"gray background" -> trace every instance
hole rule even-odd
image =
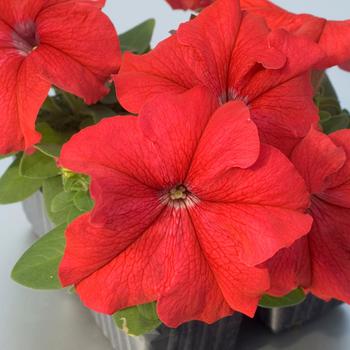
[[[36,292],[17,285],[9,278],[11,269],[15,262],[35,239],[30,233],[30,227],[19,204],[0,207],[1,238],[0,251],[0,350],[111,350],[111,347],[94,323],[88,312],[83,308],[75,297],[64,292]],[[342,306],[320,320],[304,327],[279,336],[272,336],[264,329],[260,327],[242,335],[237,350],[272,350],[276,349],[297,350],[308,350],[312,348],[319,350],[350,350],[350,307]],[[105,10],[111,16],[120,33],[150,17],[158,19],[154,43],[167,36],[168,31],[175,28],[182,21],[186,20],[190,14],[181,11],[173,12],[163,0],[110,0]],[[307,2],[299,0],[279,0],[278,4],[282,4],[292,10],[308,11],[334,19],[350,18],[350,2],[346,0],[320,0]],[[332,68],[331,73],[344,106],[350,108],[350,93],[348,88],[350,81],[350,75]],[[9,163],[7,159],[0,162],[0,174],[4,171]]]

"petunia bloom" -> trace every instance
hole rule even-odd
[[[171,6],[174,9],[180,9],[187,10],[192,9],[190,10],[195,10],[206,7],[207,6],[211,4],[214,0],[167,0],[167,1]]]
[[[283,295],[300,286],[311,292],[315,295],[326,300],[334,298],[350,303],[350,237],[349,233],[350,221],[350,130],[341,130],[327,136],[318,131],[311,130],[304,140],[296,147],[292,154],[291,159],[304,179],[312,196],[311,205],[309,212],[313,217],[314,221],[310,234],[298,241],[290,248],[282,250],[268,262],[271,274],[272,288],[269,293],[276,295]]]
[[[116,33],[112,24],[100,9],[104,5],[104,1],[90,0],[0,0],[0,78],[2,82],[0,89],[0,122],[2,129],[0,140],[0,154],[8,153],[28,149],[40,140],[40,134],[35,131],[35,121],[39,110],[52,84],[82,98],[88,103],[94,103],[108,92],[105,82],[118,70],[120,63],[120,51]]]
[[[255,267],[308,232],[311,226],[311,217],[304,212],[310,201],[304,182],[290,162],[279,150],[267,145],[260,145],[257,128],[251,120],[248,108],[240,101],[231,102],[216,110],[216,99],[206,90],[196,88],[178,96],[165,95],[146,104],[139,117],[127,116],[107,119],[76,134],[64,147],[60,159],[61,165],[74,171],[87,174],[92,177],[91,192],[95,202],[94,210],[74,221],[66,231],[67,244],[59,274],[64,286],[75,284],[77,292],[87,306],[97,311],[110,314],[129,306],[157,301],[158,314],[165,324],[175,327],[184,322],[195,319],[210,323],[230,314],[235,310],[253,316],[260,297],[270,287],[267,270]]]
[[[350,70],[350,20],[338,21],[331,21],[308,14],[293,14],[267,0],[241,0],[241,5],[243,9],[258,15],[263,16],[266,20],[270,28],[274,29],[278,28],[282,28],[297,35],[305,36],[318,43],[326,54],[325,58],[317,64],[317,68],[322,70],[338,64],[345,69]]]
[[[238,0],[218,0],[199,14],[196,19],[182,25],[176,34],[162,42],[151,52],[142,56],[126,54],[123,61],[120,72],[115,78],[119,100],[128,111],[137,113],[147,100],[164,92],[181,93],[199,84],[208,87],[217,98],[218,104],[233,100],[243,101],[250,109],[253,121],[258,125],[262,141],[272,145],[288,153],[299,140],[306,135],[311,125],[318,121],[318,114],[312,99],[313,91],[310,81],[309,71],[323,56],[322,50],[314,43],[307,39],[294,36],[282,30],[270,31],[262,18],[241,11]]]

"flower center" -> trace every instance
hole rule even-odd
[[[190,192],[186,186],[182,184],[180,184],[173,187],[169,190],[163,195],[163,199],[165,203],[175,208],[182,208],[192,206],[198,202],[198,198]]]
[[[185,200],[189,194],[188,190],[187,189],[184,185],[179,185],[172,188],[169,193],[169,196],[171,200]]]
[[[19,23],[16,25],[12,34],[12,41],[14,46],[19,52],[22,56],[27,56],[38,47],[39,43],[39,39],[38,34],[36,30],[36,26],[34,22],[30,21],[31,22],[27,22]]]
[[[235,89],[231,88],[229,88],[227,92],[222,93],[220,97],[219,98],[219,103],[222,105],[230,101],[240,101],[244,102],[249,108],[249,100],[248,96],[241,96]]]

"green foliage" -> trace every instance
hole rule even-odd
[[[149,332],[153,330],[158,327],[161,323],[158,317],[156,310],[156,303],[150,303],[127,308],[120,311],[113,315],[113,319],[118,327],[123,330],[129,335],[138,336]]]
[[[319,95],[332,98],[333,99],[337,101],[338,103],[339,109],[340,107],[339,100],[335,89],[334,89],[333,85],[330,80],[326,73],[325,75],[324,73],[321,84],[319,92]]]
[[[325,134],[329,134],[338,130],[343,129],[349,128],[350,124],[350,116],[348,111],[342,109],[337,96],[335,90],[326,74],[323,79],[318,93],[315,98],[315,102],[319,109],[320,121],[321,127]]]
[[[40,122],[35,128],[42,134],[42,138],[40,143],[34,146],[37,149],[45,155],[49,157],[55,158],[59,157],[62,146],[70,138],[71,134],[66,132],[59,132],[55,130],[48,124],[44,122]]]
[[[59,157],[61,150],[62,146],[61,145],[53,144],[39,144],[35,146],[35,148],[45,155],[54,159]]]
[[[80,191],[82,192],[76,192],[73,198],[73,200],[75,207],[79,209],[80,211],[85,212],[92,210],[94,203],[91,198],[88,192],[84,192]]]
[[[37,289],[43,289],[52,290],[62,288],[58,276],[58,271],[59,265],[64,253],[65,243],[64,233],[66,225],[60,225],[48,233],[39,240],[26,251],[16,264],[12,272],[12,278],[18,283],[30,288]]]
[[[65,143],[70,137],[72,135],[68,134],[70,133],[54,130],[48,123],[42,122],[36,125],[36,130],[42,134],[41,144],[52,144],[61,145]]]
[[[71,191],[75,192],[84,191],[88,191],[89,187],[90,179],[85,175],[81,174],[77,174],[65,169],[62,169],[63,179],[63,184],[64,190],[68,192]]]
[[[32,179],[25,177],[20,174],[20,159],[18,156],[15,160],[6,171],[0,179],[0,204],[8,204],[22,201],[29,197],[37,191],[39,190],[42,184],[42,180],[36,179]]]
[[[89,179],[86,175],[76,174],[62,168],[62,175],[57,177],[45,180],[43,184],[43,191],[45,202],[45,204],[49,218],[57,225],[64,223],[68,224],[77,217],[93,208],[93,203],[88,192],[89,186]]]
[[[37,151],[30,155],[24,153],[21,160],[20,165],[20,174],[25,177],[33,179],[44,179],[56,176],[60,173],[60,169],[56,165],[56,161],[52,158],[39,151]]]
[[[321,123],[323,130],[326,134],[329,134],[338,130],[345,129],[349,128],[350,124],[350,117],[349,112],[345,110],[343,111],[337,115],[332,116],[332,115],[326,117],[325,114],[321,115]]]
[[[51,208],[50,208],[53,213],[57,213],[64,210],[69,207],[73,206],[74,205],[73,201],[74,193],[70,192],[64,192],[64,191],[59,193],[52,199],[51,204]]]
[[[116,112],[112,109],[104,105],[100,104],[100,105],[91,106],[90,109],[90,114],[93,119],[93,121],[95,124],[102,120],[102,119],[114,116],[116,115]]]
[[[64,191],[62,178],[61,176],[57,176],[52,178],[46,179],[43,183],[43,192],[45,205],[47,213],[51,221],[57,225],[67,222],[67,213],[63,212],[53,212],[51,209],[51,203],[54,198],[60,193]]]
[[[267,295],[264,295],[261,299],[259,305],[260,306],[264,308],[275,308],[288,307],[293,306],[299,304],[305,300],[305,295],[304,291],[300,288],[298,288],[293,291],[285,296],[281,297],[275,297]]]
[[[152,38],[155,25],[155,19],[150,19],[140,24],[128,31],[120,35],[119,38],[122,51],[128,51],[132,52],[136,54],[142,54],[148,51],[150,47],[150,43]]]
[[[114,84],[112,84],[108,87],[110,87],[110,91],[109,92],[105,97],[101,99],[101,103],[104,105],[109,105],[109,106],[113,105],[117,103],[116,96],[116,92]]]

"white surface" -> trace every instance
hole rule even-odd
[[[64,292],[36,292],[20,286],[11,281],[10,276],[11,268],[23,252],[30,246],[34,239],[30,234],[30,225],[26,222],[20,204],[0,207],[1,238],[0,255],[0,350],[111,350],[111,346],[95,325],[91,316],[80,304],[77,298]],[[300,329],[278,336],[272,336],[263,328],[259,327],[252,333],[243,332],[237,350],[272,350],[276,349],[297,350],[309,350],[310,348],[319,350],[350,350],[350,307],[345,306],[336,310],[317,322]],[[172,11],[163,0],[109,0],[106,10],[111,16],[119,31],[122,32],[148,18],[154,17],[158,20],[154,43],[167,36],[168,31],[177,27],[179,23],[189,18],[189,13]],[[303,0],[281,0],[277,3],[286,5],[290,10],[311,11],[315,14],[336,19],[350,17],[350,2],[346,0],[333,0],[331,8],[329,0],[322,0],[307,2]],[[330,72],[345,107],[350,108],[350,98],[349,93],[350,75],[335,69]],[[4,160],[0,162],[0,174],[6,168],[8,161]],[[247,330],[252,326],[246,325]]]

